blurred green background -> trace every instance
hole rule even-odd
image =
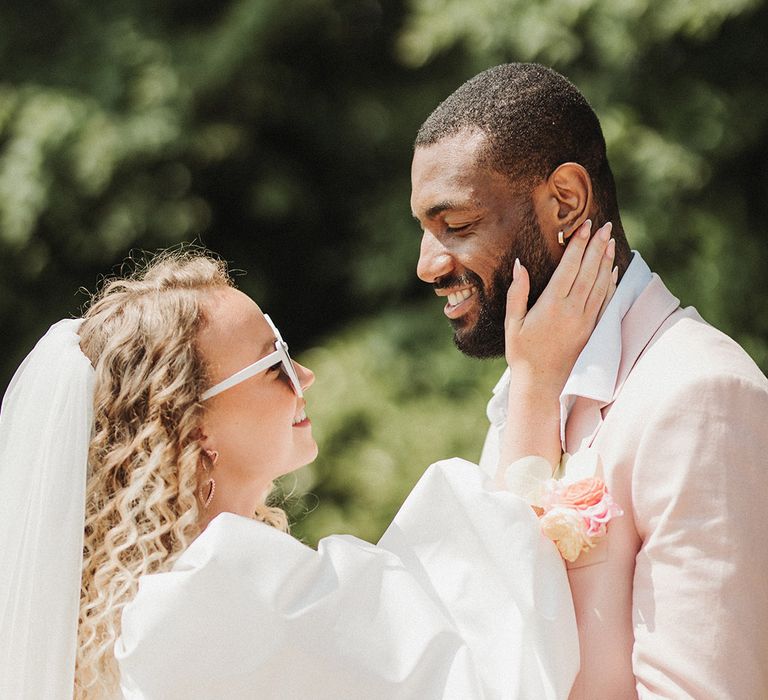
[[[273,315],[295,352],[319,377],[308,398],[322,457],[283,483],[296,534],[311,543],[329,532],[349,532],[375,540],[426,465],[455,454],[476,460],[485,430],[484,406],[502,365],[468,360],[455,351],[438,302],[414,274],[420,233],[409,212],[409,166],[414,133],[431,110],[459,84],[486,67],[509,60],[534,60],[553,66],[572,79],[589,98],[603,123],[629,238],[675,293],[740,342],[766,372],[768,365],[768,173],[765,166],[768,142],[768,8],[756,0],[246,0],[214,2],[125,0],[30,2],[8,0],[0,5],[0,328],[5,349],[0,362],[0,388],[48,324],[79,309],[102,275],[114,272],[131,249],[152,250],[185,241],[202,242],[245,272],[238,284]]]

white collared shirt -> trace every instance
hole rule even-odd
[[[651,280],[652,274],[650,269],[637,251],[633,251],[633,257],[615,293],[578,358],[560,396],[561,442],[565,450],[565,424],[577,395],[597,401],[602,407],[612,400],[621,358],[621,321]],[[493,475],[496,471],[499,457],[500,437],[506,422],[510,385],[508,367],[494,388],[493,395],[487,406],[487,415],[491,424],[483,449],[480,464],[487,474]]]

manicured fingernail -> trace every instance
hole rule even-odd
[[[516,258],[515,262],[513,266],[513,280],[514,282],[517,278],[519,274],[520,268],[520,263],[519,258]]]
[[[618,266],[615,266],[612,272],[612,279],[615,285],[618,283],[618,272],[619,274]]]
[[[612,222],[608,222],[599,230],[598,234],[601,240],[605,241],[609,240],[612,229]]]
[[[585,239],[589,237],[591,229],[592,223],[591,219],[587,219],[582,225],[577,233],[580,237]]]
[[[607,245],[605,253],[606,257],[613,258],[615,254],[615,239],[611,238]]]

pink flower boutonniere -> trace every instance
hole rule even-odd
[[[542,498],[543,515],[539,516],[543,533],[555,542],[563,558],[571,562],[575,561],[581,553],[594,547],[598,540],[606,535],[608,523],[615,517],[621,516],[623,512],[610,495],[602,479],[589,477],[567,484],[552,479]]]
[[[565,454],[558,471],[559,479],[551,477],[551,466],[542,457],[529,457],[519,460],[508,467],[505,474],[506,487],[529,501],[539,517],[543,534],[554,542],[564,559],[572,563],[584,552],[595,546],[600,538],[606,536],[608,523],[614,518],[623,515],[623,510],[618,506],[609,493],[603,480],[595,475],[602,473],[598,455],[590,449],[570,456]]]

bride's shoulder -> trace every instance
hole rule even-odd
[[[262,561],[273,553],[280,557],[292,550],[302,550],[306,547],[290,535],[260,521],[231,513],[221,513],[212,520],[205,529],[184,552],[174,564],[172,571],[177,572],[188,571],[212,565],[223,566],[235,565],[239,568],[256,558]]]
[[[428,490],[453,485],[471,486],[478,489],[483,489],[489,485],[486,473],[476,464],[461,458],[450,458],[433,463],[425,471],[414,487],[413,491]]]

